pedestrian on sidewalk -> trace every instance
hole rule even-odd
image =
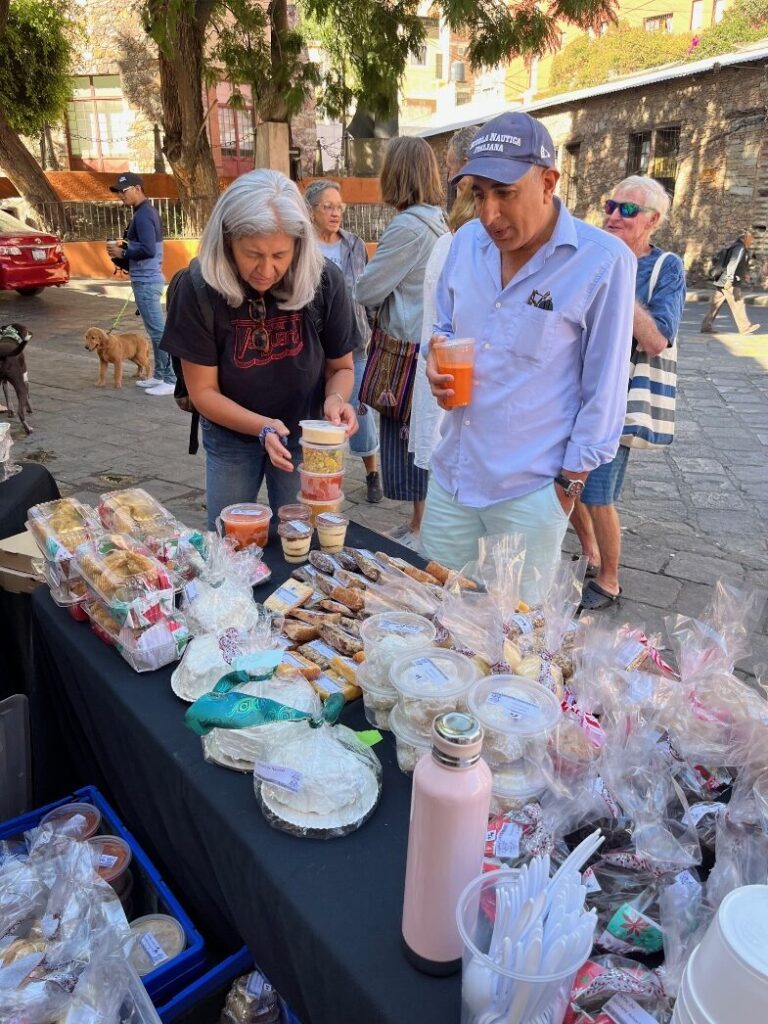
[[[714,281],[714,292],[707,311],[701,325],[701,333],[715,333],[712,324],[723,304],[727,303],[739,333],[743,335],[755,333],[760,330],[760,325],[750,323],[740,285],[747,283],[747,276],[751,248],[754,243],[754,238],[750,230],[745,230],[728,249],[723,270]]]
[[[669,368],[665,353],[674,346],[685,303],[686,283],[683,263],[677,255],[663,252],[650,241],[651,235],[664,222],[670,207],[669,195],[660,183],[647,176],[631,176],[620,183],[604,206],[603,228],[626,245],[637,258],[633,323],[632,357],[635,361],[638,350],[651,356],[648,373],[651,390],[666,407],[665,415],[669,417],[670,435],[653,439],[658,444],[671,443],[675,399],[663,377]],[[616,504],[621,494],[630,448],[623,442],[612,461],[602,464],[590,473],[580,499],[576,502],[571,521],[588,562],[587,580],[582,597],[582,609],[598,610],[615,606],[622,592],[618,577],[621,546],[621,526]]]
[[[437,289],[437,312],[433,337],[474,337],[474,389],[468,407],[448,409],[442,423],[440,440],[433,453],[420,547],[422,555],[458,569],[478,556],[479,538],[492,534],[523,533],[527,548],[521,596],[530,603],[540,599],[560,558],[560,549],[574,501],[590,472],[615,456],[626,413],[626,370],[630,353],[635,258],[628,248],[604,232],[573,217],[555,194],[558,178],[552,139],[542,123],[517,111],[497,116],[478,131],[459,177],[471,176],[477,217],[456,231]],[[438,373],[433,347],[426,366],[433,393],[442,406],[453,395],[452,376]]]
[[[152,377],[137,381],[137,386],[153,396],[173,395],[176,380],[169,354],[159,348],[166,322],[161,303],[165,282],[162,271],[163,251],[163,229],[158,213],[148,200],[144,190],[143,180],[138,174],[127,172],[120,175],[109,191],[119,194],[123,204],[134,211],[122,241],[109,242],[106,249],[117,265],[128,272],[136,304],[145,328],[151,340],[154,354],[154,369]]]
[[[416,548],[427,490],[427,471],[417,468],[408,446],[411,408],[423,313],[423,289],[426,265],[435,243],[448,229],[441,206],[443,195],[440,172],[434,153],[424,139],[405,135],[389,142],[380,178],[382,200],[398,211],[379,240],[377,250],[356,283],[354,300],[378,311],[363,383],[364,396],[367,381],[371,382],[369,399],[380,413],[381,460],[384,496],[394,500],[412,502],[413,509],[410,522],[392,531],[390,536],[406,547]]]
[[[324,257],[337,265],[341,269],[351,296],[355,284],[368,262],[365,244],[359,236],[340,227],[345,207],[341,200],[341,186],[335,181],[321,179],[311,183],[304,193],[320,249]],[[374,314],[358,303],[354,303],[355,315],[360,335],[360,343],[353,356],[355,374],[354,389],[350,402],[357,408],[359,430],[350,440],[350,452],[362,458],[366,475],[366,500],[370,503],[381,502],[383,495],[378,469],[379,442],[373,409],[359,402],[359,389],[366,363]]]

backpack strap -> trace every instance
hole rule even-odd
[[[191,260],[188,269],[191,282],[192,281],[199,310],[206,328],[210,334],[214,335],[214,310],[210,295],[209,288],[203,276],[198,259],[196,257]]]

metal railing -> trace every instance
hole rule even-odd
[[[46,222],[54,226],[62,223],[61,216],[63,212],[65,227],[58,229],[64,241],[98,241],[121,238],[131,216],[131,210],[118,202],[67,202],[59,204],[46,204]],[[391,208],[383,204],[352,204],[346,207],[343,226],[363,238],[367,242],[377,242],[395,213]],[[198,237],[198,233],[191,229],[187,213],[179,200],[153,197],[150,201],[158,211],[163,225],[165,239],[186,239]]]

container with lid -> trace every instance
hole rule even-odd
[[[88,843],[93,853],[94,868],[104,881],[114,884],[126,870],[131,862],[132,854],[130,847],[126,841],[119,837],[108,835],[96,835],[89,839]]]
[[[304,496],[313,501],[321,501],[337,499],[340,495],[345,471],[341,470],[327,473],[317,473],[306,470],[303,463],[298,466],[301,483],[301,490]]]
[[[309,520],[315,527],[317,518],[321,513],[336,513],[340,512],[345,499],[344,493],[340,493],[337,499],[322,501],[313,501],[305,496],[301,491],[297,496],[299,502],[308,510]]]
[[[325,512],[317,515],[315,523],[317,529],[320,546],[323,552],[331,554],[341,551],[344,547],[349,518],[341,512]]]
[[[298,519],[280,523],[278,527],[278,534],[280,538],[285,561],[296,564],[305,562],[308,557],[313,534],[313,530],[311,524],[305,520]]]
[[[527,756],[536,758],[542,755],[549,735],[559,722],[562,712],[557,697],[540,684],[519,676],[499,674],[482,679],[472,686],[467,697],[468,708],[480,721],[485,728],[484,757],[492,767],[509,763]]]
[[[70,573],[70,561],[77,547],[103,532],[99,519],[94,509],[81,503],[78,499],[71,497],[43,503],[31,507],[28,512],[27,526],[47,560],[58,563],[59,572],[66,578]]]
[[[408,612],[386,612],[372,616],[362,623],[360,629],[360,636],[364,646],[366,667],[373,685],[383,688],[391,685],[390,670],[393,663],[399,656],[433,646],[437,630],[431,621],[422,616]]]
[[[221,524],[225,535],[232,538],[238,549],[255,545],[263,548],[267,546],[271,511],[270,507],[257,503],[240,503],[223,507],[217,521],[217,525]]]
[[[325,420],[303,420],[298,423],[302,431],[302,439],[315,445],[341,445],[347,440],[346,427],[342,425],[337,425]]]
[[[102,817],[100,810],[91,803],[71,802],[53,809],[41,819],[40,826],[48,825],[57,832],[81,841],[88,839],[98,832]]]
[[[546,787],[546,780],[536,766],[524,759],[493,769],[493,784],[490,809],[492,814],[501,814],[511,811],[518,810],[539,797]]]
[[[278,522],[285,522],[294,520],[309,521],[309,511],[306,506],[297,503],[280,506],[277,511]]]
[[[169,510],[143,488],[135,487],[106,493],[101,496],[98,507],[101,522],[108,531],[120,533],[141,534],[150,533],[158,529],[162,532],[164,525],[175,521]]]
[[[338,473],[342,471],[344,467],[345,457],[349,446],[347,442],[330,445],[326,444],[320,445],[311,443],[303,438],[299,442],[302,448],[303,467],[305,471],[318,474]]]
[[[362,691],[365,717],[369,723],[377,729],[390,730],[390,714],[397,701],[397,692],[389,685],[382,687],[377,685],[371,676],[368,666],[364,663],[357,668],[357,682]]]
[[[397,762],[400,770],[406,774],[412,774],[419,760],[426,754],[430,752],[432,744],[431,737],[427,738],[415,731],[404,717],[396,703],[389,713],[389,727],[395,737]]]
[[[457,652],[437,647],[429,647],[401,655],[392,662],[390,669],[390,681],[399,694],[398,706],[403,720],[415,731],[426,737],[430,735],[434,718],[445,712],[466,709],[465,696],[468,689],[477,678],[478,672],[472,660]]]
[[[186,941],[183,927],[174,917],[162,914],[151,914],[136,919],[129,924],[134,941],[130,955],[130,959],[138,974],[143,977],[153,971],[162,964],[177,957],[185,949]]]

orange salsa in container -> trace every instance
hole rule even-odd
[[[237,548],[242,548],[254,545],[264,548],[268,542],[269,527],[271,516],[271,509],[267,506],[255,503],[241,503],[225,507],[220,514],[220,519],[225,535],[234,538]]]

